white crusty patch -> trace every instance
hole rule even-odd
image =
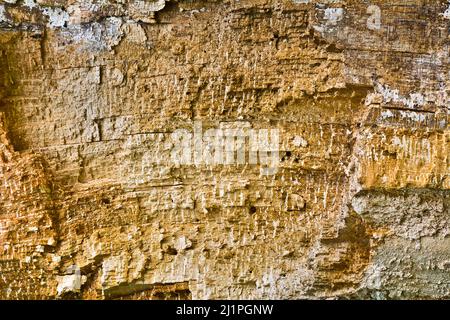
[[[334,25],[335,25],[340,21],[342,20],[344,13],[344,9],[342,8],[326,8],[324,14],[324,19],[328,20],[327,21],[327,24]]]
[[[48,16],[48,25],[51,27],[64,27],[69,20],[69,14],[65,11],[59,8],[46,8],[41,11],[47,16]]]
[[[31,9],[35,7],[37,7],[37,5],[34,0],[24,0],[24,6],[27,7]]]
[[[294,146],[299,147],[307,147],[308,145],[308,143],[303,137],[299,136],[295,136],[293,140],[293,142]]]
[[[443,14],[442,14],[445,19],[450,19],[450,0],[448,2],[448,6],[446,10],[445,10]]]
[[[344,16],[344,12],[345,12],[343,8],[327,8],[324,10],[323,17],[323,23],[320,25],[314,25],[313,28],[317,31],[321,33],[330,32],[334,31],[335,28],[338,24],[343,18]]]
[[[382,111],[381,116],[382,119],[390,118],[394,117],[394,114],[389,110],[384,110],[386,111]]]
[[[406,118],[416,122],[422,122],[426,120],[426,115],[423,113],[415,111],[409,111],[399,110],[398,115],[404,119]],[[394,113],[390,110],[385,110],[381,112],[381,118],[383,119],[392,118],[394,117]]]
[[[390,88],[386,85],[376,84],[376,91],[382,95],[384,102],[388,103],[390,102],[399,103],[404,105],[412,109],[417,106],[423,106],[425,103],[425,97],[420,93],[410,93],[408,98],[399,94],[399,90]]]
[[[8,22],[8,19],[5,14],[6,13],[5,8],[3,5],[0,5],[0,22]]]

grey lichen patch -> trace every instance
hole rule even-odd
[[[44,2],[37,2],[33,0],[28,0],[19,2],[11,1],[5,1],[6,5],[0,4],[0,22],[8,23],[12,26],[19,26],[22,24],[32,25],[36,23],[37,18],[25,18],[28,16],[39,13],[47,23],[47,26],[51,28],[64,28],[70,25],[78,25],[84,23],[92,23],[107,18],[117,17],[126,18],[138,22],[152,23],[156,22],[155,17],[155,13],[164,9],[166,2],[165,0],[136,0],[123,2],[107,1],[103,1],[99,2],[90,0],[71,2],[67,7],[60,3]],[[9,12],[13,13],[12,20],[7,16]]]
[[[450,227],[448,219],[450,212],[450,200],[448,192],[442,191],[435,191],[419,190],[416,192],[395,193],[371,192],[364,192],[355,196],[352,200],[352,205],[355,211],[362,216],[365,221],[375,229],[382,229],[389,230],[390,234],[410,240],[417,240],[423,237],[439,236],[441,238],[447,237],[450,233]]]
[[[107,18],[101,23],[95,22],[87,24],[75,25],[71,25],[56,33],[58,40],[59,38],[58,48],[63,49],[67,46],[78,46],[78,49],[83,51],[90,50],[95,51],[110,50],[115,46],[119,44],[123,36],[122,26],[123,22],[122,18],[114,17]]]

